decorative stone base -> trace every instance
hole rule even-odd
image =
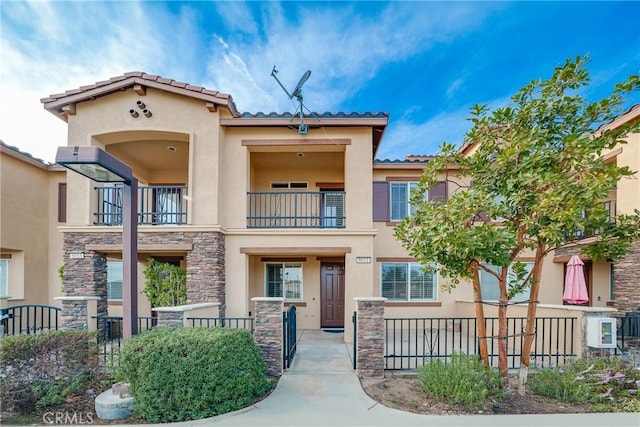
[[[135,402],[134,398],[129,395],[127,386],[124,390],[121,385],[114,385],[114,387],[98,395],[95,400],[95,409],[97,417],[104,420],[119,420],[129,418],[132,414],[132,409]]]

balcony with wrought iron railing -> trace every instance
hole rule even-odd
[[[138,190],[138,225],[178,225],[187,223],[188,208],[187,204],[188,186],[141,186]],[[97,194],[97,208],[94,214],[94,225],[122,225],[122,185],[107,185],[100,187],[95,187]]]
[[[307,228],[338,229],[345,228],[345,192],[341,191],[300,192],[294,191],[286,192],[248,192],[247,223],[247,228]]]
[[[607,215],[606,223],[608,228],[609,225],[615,225],[616,221],[616,200],[607,200],[602,202],[605,211]],[[600,229],[582,231],[582,230],[570,233],[570,237],[577,239],[584,239],[602,234],[605,230],[605,228],[598,228]]]

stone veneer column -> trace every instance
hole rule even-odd
[[[218,318],[218,311],[219,303],[201,303],[199,304],[193,304],[177,306],[152,308],[152,311],[156,312],[158,320],[157,327],[191,327],[193,322],[190,318],[206,317],[207,318]]]
[[[387,299],[380,297],[358,297],[354,298],[357,304],[357,328],[356,363],[358,376],[362,378],[383,378],[385,369],[384,354],[384,304]]]
[[[269,375],[274,376],[278,376],[282,375],[283,367],[283,298],[257,297],[251,298],[255,303],[255,324],[254,339],[256,343],[260,348],[262,356],[266,363]]]
[[[63,284],[65,297],[97,297],[97,311],[95,315],[102,316],[107,316],[107,263],[105,254],[85,250],[86,245],[94,243],[96,238],[102,234],[92,233],[81,233],[65,232],[63,238],[64,268]],[[77,327],[77,316],[79,308],[77,300],[62,298],[62,327],[67,328],[66,321],[74,323],[73,329]]]
[[[96,321],[92,319],[97,313],[97,303],[101,299],[96,296],[63,296],[61,297],[54,297],[54,300],[58,300],[62,302],[62,308],[61,321],[63,329],[72,329],[81,330],[85,329],[92,330],[96,330]]]
[[[225,247],[224,234],[217,232],[208,233],[184,233],[193,243],[193,249],[187,253],[186,259],[187,271],[187,303],[191,304],[215,301],[220,303],[219,310],[219,315],[224,318],[226,305],[225,292]]]
[[[619,315],[623,316],[628,312],[632,312],[640,310],[640,274],[637,267],[640,266],[640,241],[635,243],[625,257],[613,263],[614,273],[614,305],[620,311]]]

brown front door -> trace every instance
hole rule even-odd
[[[329,327],[333,328],[337,327],[344,328],[344,301],[345,297],[344,274],[344,263],[321,263],[321,327]]]

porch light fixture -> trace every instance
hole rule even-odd
[[[123,266],[123,336],[127,338],[137,334],[138,330],[137,299],[137,209],[138,180],[134,177],[130,167],[99,147],[59,147],[56,156],[56,163],[95,181],[100,182],[123,183],[122,217],[123,231],[122,238],[123,248],[122,252]]]

